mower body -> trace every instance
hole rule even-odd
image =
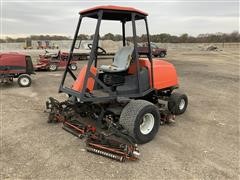
[[[66,93],[69,97],[66,104],[69,104],[81,115],[87,116],[92,119],[96,120],[104,126],[111,127],[121,127],[127,131],[129,136],[133,137],[137,143],[146,143],[153,139],[157,132],[160,124],[168,121],[177,115],[183,114],[187,107],[188,100],[185,94],[172,92],[179,87],[179,84],[175,67],[169,62],[163,59],[157,58],[153,58],[153,51],[150,40],[147,18],[148,14],[142,11],[130,7],[108,6],[98,6],[80,12],[80,16],[66,66],[59,89],[59,93]],[[122,46],[116,53],[110,65],[98,65],[98,48],[101,20],[110,21],[118,21],[122,26]],[[90,18],[97,19],[93,41],[89,58],[87,64],[81,69],[79,74],[75,75],[70,68],[73,58],[74,51],[79,37],[79,31],[81,24],[82,18]],[[144,44],[145,45],[144,53],[146,57],[141,57],[141,51],[138,47],[138,41],[136,22],[143,22],[146,35],[141,37],[146,37]],[[133,37],[126,37],[126,23],[130,24]],[[72,77],[73,82],[71,86],[65,84],[67,75]],[[56,111],[50,107],[52,114]],[[54,104],[50,102],[46,104]]]
[[[34,66],[35,70],[52,70],[51,67],[56,67],[53,71],[57,70],[59,68],[65,68],[67,64],[68,57],[68,53],[58,51],[60,52],[56,53],[46,53],[43,55],[39,55],[39,59],[37,64],[35,65]],[[71,69],[71,66],[77,67],[75,59],[74,61],[73,59],[69,65]],[[74,68],[73,70],[75,70]]]

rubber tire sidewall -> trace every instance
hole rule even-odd
[[[141,144],[147,143],[153,139],[158,131],[160,124],[160,116],[159,109],[153,104],[147,101],[143,100],[132,100],[125,106],[121,114],[119,122],[126,130],[128,130],[129,135],[135,138],[136,142],[136,143]],[[142,134],[140,130],[140,126],[142,122],[144,114],[146,114],[147,113],[151,113],[154,117],[154,124],[153,128],[150,133],[146,134]],[[142,101],[139,103],[142,103],[140,109],[135,108],[137,107],[136,103],[140,102],[138,101]],[[128,110],[131,109],[131,111]]]
[[[165,53],[164,52],[160,52],[159,55],[159,57],[163,58],[164,56],[165,58]]]
[[[186,95],[184,94],[178,93],[174,92],[176,93],[172,93],[168,102],[168,109],[171,113],[175,115],[179,115],[183,114],[186,110],[188,105],[188,99]],[[185,105],[183,109],[181,110],[180,111],[179,106],[181,99],[184,99],[185,101]]]
[[[23,74],[18,77],[18,81],[17,81],[19,86],[22,87],[27,87],[31,86],[32,81],[30,76],[27,74]],[[27,85],[25,85],[21,84],[21,79],[24,78],[28,78],[29,82]]]
[[[141,110],[137,116],[135,123],[134,130],[135,137],[140,144],[149,142],[150,141],[153,139],[158,131],[160,123],[160,118],[159,113],[156,113],[152,107],[153,106],[146,106]],[[149,134],[142,134],[140,130],[140,125],[142,124],[143,118],[143,116],[147,113],[149,113],[153,115],[154,117],[154,124],[153,128]]]

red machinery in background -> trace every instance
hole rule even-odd
[[[33,74],[35,74],[31,58],[29,55],[22,54],[16,53],[0,53],[0,82],[3,83],[13,82],[13,79],[16,78],[18,79],[18,83],[20,87],[29,87],[31,84],[31,79],[30,75]]]
[[[34,66],[35,70],[46,70],[55,71],[59,68],[66,68],[66,67],[68,63],[67,59],[68,59],[69,54],[64,52],[58,51],[58,53],[50,53],[47,51],[46,50],[44,55],[39,55],[39,60],[37,64],[35,65]],[[70,64],[68,65],[70,69],[74,71],[77,70],[77,64],[75,60],[72,60]]]

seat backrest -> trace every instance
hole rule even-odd
[[[115,54],[113,63],[111,64],[114,66],[120,68],[127,69],[129,66],[132,56],[132,55],[134,48],[130,46],[126,46],[122,48]]]

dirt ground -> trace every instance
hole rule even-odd
[[[161,126],[154,140],[146,144],[139,146],[141,154],[140,161],[121,163],[84,151],[85,143],[61,129],[61,124],[50,124],[46,123],[48,115],[44,111],[46,99],[51,96],[64,100],[66,95],[57,93],[63,70],[55,72],[39,72],[33,76],[32,86],[28,88],[20,88],[16,83],[0,86],[1,124],[1,179],[126,179],[239,179],[239,59],[239,48],[226,48],[222,51],[214,52],[201,51],[200,49],[188,49],[181,48],[169,51],[166,59],[175,65],[179,76],[181,91],[186,92],[189,98],[189,105],[185,114],[177,117],[174,124]],[[85,62],[79,62],[79,67]]]

